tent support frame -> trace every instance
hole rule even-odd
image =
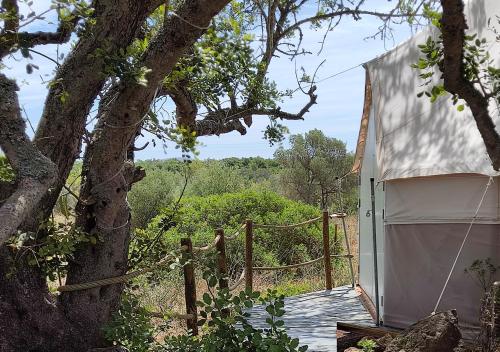
[[[373,246],[374,273],[375,292],[376,318],[376,325],[380,327],[380,309],[379,294],[378,271],[378,263],[377,238],[376,227],[375,204],[375,193],[374,178],[370,178],[371,194],[371,205],[372,209],[371,213],[372,219]]]

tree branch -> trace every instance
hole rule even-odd
[[[292,120],[303,120],[304,116],[315,103],[316,105],[317,95],[315,94],[316,86],[312,86],[307,94],[309,95],[309,100],[301,110],[297,113],[292,113],[283,111],[279,108],[272,109],[260,108],[257,107],[251,108],[245,105],[235,108],[220,109],[215,111],[209,112],[203,120],[194,121],[194,130],[198,136],[214,135],[218,135],[234,131],[238,131],[242,135],[246,134],[247,130],[240,121],[241,119],[245,120],[250,116],[258,115],[265,116],[269,116],[273,119]]]
[[[0,245],[16,232],[18,228],[29,215],[38,207],[38,203],[46,193],[56,177],[56,167],[50,160],[43,156],[40,152],[31,142],[25,131],[25,123],[22,118],[16,93],[18,89],[15,83],[0,73],[0,145],[16,174],[17,178],[17,188],[5,201],[0,208]]]
[[[178,126],[192,127],[197,115],[198,111],[197,105],[188,89],[187,90],[186,85],[183,81],[176,85],[178,86],[168,89],[164,87],[159,91],[159,96],[169,95],[174,102],[176,106],[176,118]]]
[[[87,117],[94,101],[103,88],[107,77],[104,73],[104,58],[94,56],[97,48],[105,48],[105,54],[112,57],[131,43],[149,14],[156,8],[162,4],[163,0],[120,2],[121,6],[116,6],[117,2],[113,0],[98,0],[95,5],[100,7],[94,18],[95,24],[92,28],[92,35],[81,37],[75,48],[58,69],[53,80],[56,84],[51,85],[46,99],[42,116],[35,135],[34,142],[41,152],[56,164],[59,172],[58,180],[50,194],[45,199],[40,210],[42,219],[49,215],[77,157],[80,155],[82,139],[86,131],[85,126]],[[69,97],[63,102],[60,98],[64,92]]]
[[[465,30],[468,28],[466,22],[464,14],[464,5],[462,0],[441,0],[443,11],[441,22],[442,26],[444,61],[440,68],[443,73],[444,86],[447,91],[458,96],[466,101],[471,110],[478,129],[485,144],[487,152],[492,162],[493,168],[498,171],[500,168],[500,136],[496,130],[495,125],[488,109],[489,103],[487,97],[483,96],[479,90],[477,90],[473,83],[468,81],[465,77],[464,55],[463,51]]]
[[[391,18],[403,18],[413,16],[420,16],[416,13],[404,13],[398,14],[390,13],[386,13],[374,11],[361,10],[357,8],[353,9],[347,8],[340,10],[313,16],[300,20],[296,22],[292,25],[286,28],[280,35],[279,40],[291,34],[303,25],[309,23],[331,19],[335,17],[348,16],[352,16],[356,19],[359,19],[361,15],[366,15],[378,17],[382,19]]]
[[[4,29],[0,35],[0,58],[2,58],[9,54],[13,49],[17,50],[19,48],[31,48],[37,45],[50,44],[62,44],[68,41],[77,24],[81,17],[74,15],[71,21],[65,22],[60,22],[59,26],[55,32],[18,32],[19,26],[19,21],[17,1],[13,0],[3,0],[1,5],[9,11],[13,13],[13,18],[7,21]]]

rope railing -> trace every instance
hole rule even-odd
[[[193,247],[193,252],[197,253],[204,252],[208,251],[215,248],[220,240],[220,236],[217,235],[214,241],[207,245],[202,247]]]
[[[325,287],[328,291],[333,288],[331,258],[353,258],[348,247],[348,255],[330,254],[329,219],[340,218],[344,223],[345,213],[334,213],[330,214],[325,210],[321,216],[298,223],[285,225],[261,224],[253,224],[252,220],[247,220],[231,236],[225,236],[223,229],[216,229],[214,241],[202,247],[194,247],[190,238],[182,238],[180,248],[149,267],[118,276],[80,284],[72,284],[61,286],[56,290],[60,292],[65,292],[89,289],[115,284],[125,283],[132,279],[155,270],[160,267],[178,260],[178,254],[185,253],[191,257],[215,249],[217,254],[217,259],[216,263],[217,271],[220,276],[219,287],[233,291],[245,281],[245,289],[252,290],[253,286],[253,271],[271,271],[292,269],[315,264],[323,260],[325,273]],[[319,221],[322,221],[323,245],[323,255],[318,258],[304,262],[290,265],[265,267],[253,266],[253,229],[290,229],[308,225]],[[197,301],[194,262],[192,260],[183,265],[186,310],[186,314],[170,313],[165,314],[152,312],[151,316],[160,318],[167,316],[172,318],[186,320],[188,328],[195,336],[198,332],[196,299]],[[233,284],[229,285],[227,265],[227,257],[225,251],[225,241],[235,240],[245,229],[245,266],[240,276]]]
[[[157,267],[169,264],[176,258],[172,255],[169,255],[164,258],[150,267],[134,271],[123,275],[107,278],[85,283],[65,285],[57,287],[57,291],[62,292],[68,292],[89,289],[116,284],[124,283],[144,274],[154,271]],[[215,248],[220,238],[218,235],[213,242],[203,247],[193,247],[193,252],[198,253],[205,252]],[[229,240],[235,239],[245,227],[244,223],[236,233],[225,239]],[[181,246],[179,251],[182,252],[186,250],[186,246]]]
[[[245,278],[245,271],[243,270],[238,280],[228,287],[230,292],[235,290],[243,281]]]
[[[347,214],[345,213],[332,213],[331,215],[330,213],[330,218],[343,218],[347,217]]]
[[[66,292],[82,290],[91,289],[114,284],[118,284],[127,282],[134,278],[150,272],[161,266],[172,263],[176,259],[176,255],[170,254],[165,257],[150,267],[131,272],[123,275],[107,278],[85,283],[64,285],[57,288],[57,291],[62,292]],[[187,247],[181,246],[179,252],[187,251]]]
[[[324,259],[324,256],[321,256],[321,257],[308,261],[300,263],[283,266],[260,267],[253,267],[254,272],[255,271],[266,271],[283,270],[292,269],[306,266],[314,264]],[[330,258],[351,258],[354,256],[350,255],[338,255],[332,254],[331,253]]]
[[[318,221],[322,219],[321,215],[319,217],[304,221],[304,222],[294,224],[284,225],[263,224],[253,224],[253,228],[274,229],[289,229],[304,226]]]
[[[236,239],[246,227],[246,223],[243,223],[237,231],[230,236],[225,236],[225,240],[231,241],[232,240]]]

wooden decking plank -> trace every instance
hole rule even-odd
[[[359,294],[349,286],[342,286],[329,291],[322,291],[310,293],[285,299],[285,315],[281,318],[285,323],[286,330],[291,337],[299,338],[301,345],[309,345],[309,352],[332,352],[336,351],[336,340],[337,322],[346,322],[369,327],[375,325],[370,315],[362,305],[358,297]],[[249,311],[253,316],[249,319],[257,328],[267,328],[265,321],[268,315],[263,306],[256,306]]]

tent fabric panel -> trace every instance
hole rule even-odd
[[[450,176],[440,176],[393,180],[386,182],[386,201],[385,224],[410,223],[469,223],[473,218],[490,177],[478,175],[467,175],[459,174]],[[478,213],[476,223],[500,223],[500,201],[499,196],[500,188],[500,177],[495,177],[492,184],[488,188],[486,195]]]
[[[385,243],[384,324],[393,327],[404,328],[427,316],[432,312],[467,229],[468,224],[414,224],[410,225],[385,225]],[[490,258],[495,265],[500,265],[500,224],[481,224],[474,225],[444,295],[438,310],[457,309],[460,325],[467,331],[471,331],[478,326],[479,311],[483,290],[474,278],[464,271],[476,260]]]
[[[369,120],[366,133],[366,144],[364,150],[362,167],[359,174],[360,178],[359,196],[360,200],[358,212],[359,256],[359,283],[370,299],[374,302],[376,301],[375,290],[374,264],[372,218],[371,189],[370,178],[376,178],[377,172],[377,166],[375,158],[375,128],[373,120]],[[384,187],[383,183],[375,183],[375,214],[377,230],[377,247],[379,291],[379,296],[383,295],[383,278],[384,234],[383,220],[384,198]]]
[[[373,96],[372,101],[375,113],[371,117],[377,121],[377,160],[379,167],[378,181],[382,180],[462,173],[474,173],[493,176],[500,175],[498,171],[493,170],[483,142],[469,108],[460,113],[453,105],[449,95],[441,97],[433,104],[425,96],[417,99],[417,94],[429,88],[419,76],[419,71],[410,67],[421,55],[418,46],[426,41],[428,37],[437,37],[438,33],[431,29],[426,29],[384,55],[365,64],[370,76]],[[491,45],[489,51],[497,66],[500,64],[500,43],[496,42],[494,32],[487,30],[487,19],[494,14],[500,14],[500,1],[490,0],[477,0],[470,3],[466,10],[469,16],[470,33],[479,33],[481,38],[486,38]],[[492,103],[491,109],[496,127],[500,125],[500,116]],[[440,75],[436,72],[433,84],[438,84]]]

